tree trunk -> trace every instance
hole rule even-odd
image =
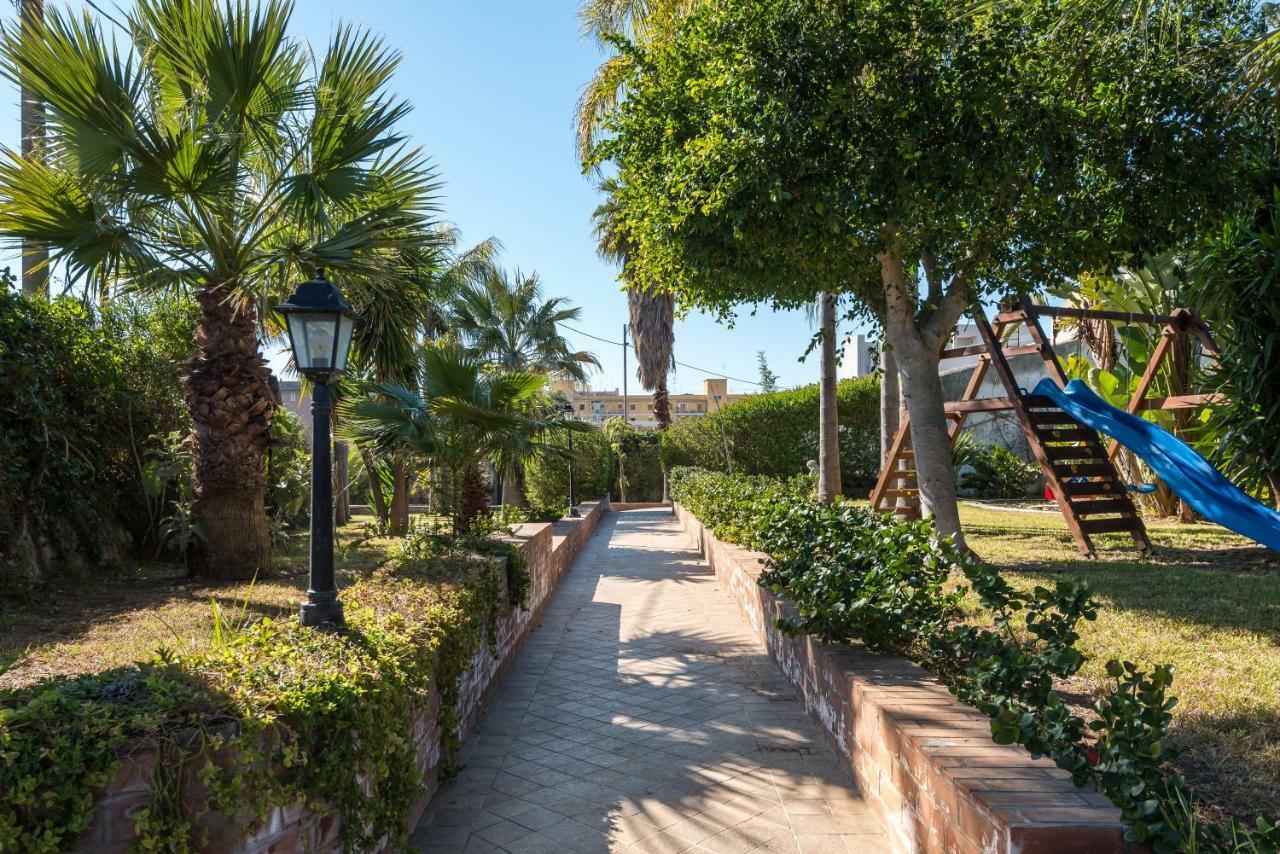
[[[45,145],[45,105],[23,86],[21,93],[21,150],[25,159],[42,159]],[[47,297],[49,288],[49,273],[48,269],[49,253],[46,247],[24,241],[21,260],[23,292],[29,296]],[[20,0],[19,6],[21,18],[21,38],[33,38],[33,32],[44,17],[44,0]]]
[[[939,350],[926,345],[917,335],[906,335],[909,340],[892,342],[900,371],[902,392],[910,419],[912,444],[919,488],[922,513],[926,518],[932,518],[940,534],[953,536],[958,544],[963,544],[958,512],[955,476],[950,439],[947,432],[943,392],[939,370]]]
[[[350,502],[349,453],[349,444],[344,441],[335,441],[334,447],[335,525],[347,525],[351,519]]]
[[[1273,505],[1278,510],[1280,510],[1280,471],[1272,471],[1267,473],[1267,478],[1271,488]]]
[[[829,293],[821,293],[818,297],[818,311],[821,329],[821,353],[818,498],[828,503],[834,501],[842,492],[838,429],[836,358],[836,297]]]
[[[398,455],[393,462],[393,483],[392,498],[389,517],[390,524],[389,529],[391,533],[398,535],[406,533],[408,529],[410,511],[409,502],[409,481],[406,461]]]
[[[501,503],[505,506],[528,508],[528,501],[524,491],[523,474],[521,469],[516,465],[502,475],[501,482]]]
[[[363,463],[370,492],[370,498],[379,528],[386,530],[390,524],[388,511],[380,480],[377,474],[375,461],[371,453],[364,447],[357,445],[357,450]]]
[[[917,283],[908,275],[901,258],[891,251],[880,255],[882,279],[886,298],[883,326],[886,340],[892,348],[899,372],[901,393],[910,421],[912,443],[922,514],[933,521],[940,534],[953,537],[959,547],[964,547],[958,512],[955,473],[939,368],[941,349],[967,304],[971,292],[966,280],[954,279],[944,293],[941,281],[928,280],[931,306],[923,322],[917,319]],[[929,264],[925,263],[926,276],[930,275]]]
[[[893,441],[900,427],[900,411],[901,405],[898,369],[892,350],[885,341],[881,344],[881,360],[882,374],[880,395],[881,465],[888,465]]]
[[[480,516],[488,512],[489,500],[489,494],[485,487],[479,467],[475,465],[470,465],[464,470],[462,479],[460,515],[458,522],[460,530],[464,531],[469,529],[474,521]]]
[[[194,457],[192,483],[196,501],[195,512],[203,534],[190,566],[194,574],[217,579],[249,579],[269,567],[270,537],[264,503],[265,484],[264,455],[270,443],[269,426],[274,403],[268,385],[268,370],[259,348],[255,308],[251,298],[233,296],[230,287],[216,286],[203,288],[196,297],[202,312],[196,328],[196,353],[189,363],[184,384],[193,424],[189,441]]]
[[[666,376],[664,374],[655,386],[653,393],[653,410],[658,430],[665,430],[671,426],[672,421],[670,408],[669,395]]]

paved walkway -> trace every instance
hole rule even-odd
[[[841,771],[778,670],[671,517],[666,511],[639,510],[609,514],[554,596],[459,755],[466,768],[438,792],[412,838],[419,850],[459,852],[749,852],[878,852],[886,849],[883,834],[847,776]]]

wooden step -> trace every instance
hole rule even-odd
[[[1067,414],[1060,410],[1055,411],[1029,411],[1028,414],[1033,425],[1038,426],[1050,426],[1059,425],[1065,427],[1075,426],[1078,427],[1078,423]]]
[[[1045,451],[1051,460],[1058,461],[1074,460],[1092,462],[1105,462],[1107,458],[1105,450],[1095,443],[1089,445],[1045,446]]]
[[[916,489],[887,489],[880,493],[881,498],[910,498],[918,496],[920,490]]]
[[[1074,483],[1070,482],[1063,483],[1063,493],[1069,497],[1103,495],[1116,495],[1125,493],[1124,486],[1117,481],[1112,479],[1103,481],[1091,481]]]
[[[1091,519],[1081,521],[1080,526],[1082,531],[1089,534],[1100,533],[1132,532],[1140,529],[1141,522],[1135,515],[1111,519]]]
[[[1092,463],[1054,463],[1053,468],[1054,472],[1061,478],[1084,477],[1115,477],[1116,473],[1114,468],[1111,464],[1103,462],[1094,462]]]
[[[1038,428],[1036,432],[1044,442],[1091,442],[1098,444],[1099,440],[1096,432],[1087,428],[1076,426],[1068,426],[1064,427],[1052,427]]]
[[[1071,501],[1072,508],[1077,516],[1081,517],[1123,513],[1132,514],[1136,511],[1133,504],[1128,497],[1079,501]]]

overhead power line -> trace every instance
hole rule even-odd
[[[713,371],[676,360],[673,360],[676,365],[703,373],[712,376],[759,387],[760,382],[733,377],[721,372]],[[628,343],[612,340],[577,329],[562,322],[560,325],[573,332],[603,343],[626,348],[632,346]]]

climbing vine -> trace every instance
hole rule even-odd
[[[403,841],[405,815],[422,791],[413,716],[427,707],[432,688],[438,691],[447,752],[456,743],[454,710],[460,678],[485,642],[495,643],[497,623],[509,607],[521,605],[528,576],[515,551],[499,543],[478,554],[473,540],[425,543],[412,536],[391,562],[344,591],[348,627],[334,631],[307,629],[292,620],[261,620],[202,649],[179,655],[162,650],[151,662],[70,681],[57,680],[0,697],[0,850],[47,852],[69,849],[93,818],[95,792],[114,776],[125,752],[156,751],[149,805],[137,813],[137,850],[196,851],[211,842],[197,834],[182,796],[204,788],[207,808],[230,817],[241,834],[275,808],[303,802],[341,815],[343,842],[349,850],[368,850],[386,841]],[[509,554],[505,567],[490,554]]]

